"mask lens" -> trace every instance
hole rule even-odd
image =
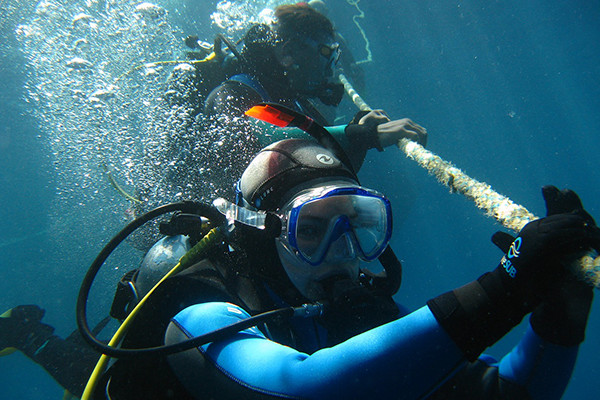
[[[315,254],[320,253],[321,248],[324,247],[324,239],[329,227],[328,226],[329,220],[315,215],[314,216],[310,215],[310,210],[303,213],[304,214],[298,221],[295,235],[297,246],[305,257],[309,259],[314,258]]]
[[[356,212],[355,217],[350,219],[350,224],[356,240],[364,257],[370,258],[380,251],[382,245],[386,240],[388,229],[388,223],[386,205],[382,198],[358,196],[353,199],[353,206]]]
[[[391,230],[391,218],[389,204],[384,198],[368,194],[341,194],[329,195],[306,202],[292,210],[291,221],[290,244],[297,249],[303,259],[312,264],[321,263],[331,245],[341,237],[345,235],[349,236],[352,242],[357,248],[357,255],[364,260],[371,260],[379,255],[388,242]]]
[[[324,57],[328,58],[332,55],[333,51],[331,47],[327,46],[328,45],[321,44],[319,47],[320,55],[324,56]]]

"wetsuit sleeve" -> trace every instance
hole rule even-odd
[[[206,345],[194,352],[202,362],[195,362],[189,355],[182,361],[172,363],[175,372],[192,393],[207,389],[205,384],[201,388],[194,388],[194,382],[206,382],[208,373],[213,386],[211,396],[226,393],[232,397],[253,398],[257,395],[268,395],[277,398],[396,398],[400,396],[406,399],[427,397],[433,399],[557,399],[561,397],[569,380],[576,358],[577,346],[567,347],[552,344],[542,339],[530,328],[516,347],[498,363],[486,355],[467,365],[461,352],[438,324],[428,308],[424,307],[407,316],[356,336],[336,346],[320,350],[310,355],[300,352],[267,339],[263,333],[254,327],[226,340]],[[224,303],[207,303],[190,307],[178,314],[172,321],[167,334],[167,344],[206,333],[248,317],[247,313],[235,305]]]
[[[517,346],[499,362],[491,357],[483,355],[477,360],[469,364],[462,369],[431,396],[431,400],[442,399],[461,399],[465,398],[482,399],[560,399],[563,394],[570,379],[574,366],[578,350],[578,346],[567,347],[554,344],[546,341],[536,334],[530,326]]]
[[[529,327],[522,340],[509,354],[502,359],[498,366],[500,376],[525,387],[533,399],[560,399],[570,379],[575,363],[579,346],[571,346],[567,347],[551,343],[543,339]]]
[[[206,385],[198,388],[198,382],[215,382],[213,396],[220,397],[225,393],[233,398],[253,398],[260,394],[280,398],[301,398],[320,399],[343,398],[420,398],[434,390],[465,362],[462,353],[438,324],[427,306],[406,316],[363,333],[333,347],[322,349],[309,355],[269,340],[257,329],[243,331],[225,340],[203,346],[192,353],[177,355],[170,360],[173,369],[191,393],[207,390]],[[166,342],[170,343],[206,333],[248,317],[246,313],[238,307],[227,303],[206,303],[189,307],[178,314],[173,320],[167,331]]]

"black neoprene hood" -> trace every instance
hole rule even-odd
[[[275,143],[263,149],[251,162],[243,174],[240,181],[240,190],[246,202],[255,207],[262,210],[274,210],[281,206],[285,195],[289,193],[293,188],[301,186],[306,182],[321,178],[343,179],[356,183],[353,173],[330,151],[312,140],[296,139],[287,139]]]

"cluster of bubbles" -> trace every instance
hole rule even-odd
[[[57,175],[55,219],[80,220],[80,230],[94,229],[101,214],[130,218],[157,205],[184,199],[207,200],[228,194],[250,158],[260,148],[243,121],[203,118],[193,100],[195,66],[178,62],[184,51],[182,38],[174,36],[165,7],[150,2],[106,0],[42,0],[34,11],[15,31],[28,64],[27,92],[41,129],[40,134],[52,155]],[[228,7],[221,1],[219,10],[229,9],[228,21],[239,20],[244,28],[251,22],[248,16],[274,2],[234,3]],[[84,212],[84,207],[97,213]],[[239,123],[239,129],[230,130]],[[83,220],[85,214],[90,220]]]
[[[166,10],[154,4],[128,1],[93,0],[44,0],[38,4],[32,19],[17,27],[16,34],[29,65],[27,89],[29,100],[34,103],[42,134],[52,154],[58,176],[57,192],[61,201],[77,199],[82,206],[101,195],[108,182],[103,175],[105,167],[114,169],[126,186],[135,184],[136,179],[134,166],[151,137],[143,135],[143,128],[152,110],[158,107],[166,71],[150,62],[172,59],[179,43],[166,20]],[[132,72],[132,68],[140,65],[145,66]]]
[[[272,23],[274,16],[273,11],[277,6],[291,2],[288,0],[258,0],[247,2],[221,0],[216,7],[216,11],[212,13],[210,17],[213,24],[217,27],[224,31],[231,37],[239,37],[241,33],[245,32],[252,24],[261,23]]]

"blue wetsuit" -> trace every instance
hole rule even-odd
[[[199,390],[198,385],[205,387],[209,375],[213,390],[224,398],[252,398],[263,395],[285,398],[328,399],[399,398],[406,399],[431,398],[518,398],[549,399],[560,398],[568,382],[575,362],[578,347],[564,347],[545,342],[530,328],[516,347],[498,363],[490,357],[484,356],[474,363],[468,363],[459,349],[437,322],[427,306],[401,318],[358,335],[342,343],[307,354],[267,339],[266,335],[254,327],[223,341],[206,345],[195,352],[201,362],[189,356],[175,356],[170,361],[171,366],[186,388],[192,393]],[[166,337],[168,343],[207,333],[249,316],[243,309],[230,303],[216,302],[193,305],[183,310],[173,318]]]

